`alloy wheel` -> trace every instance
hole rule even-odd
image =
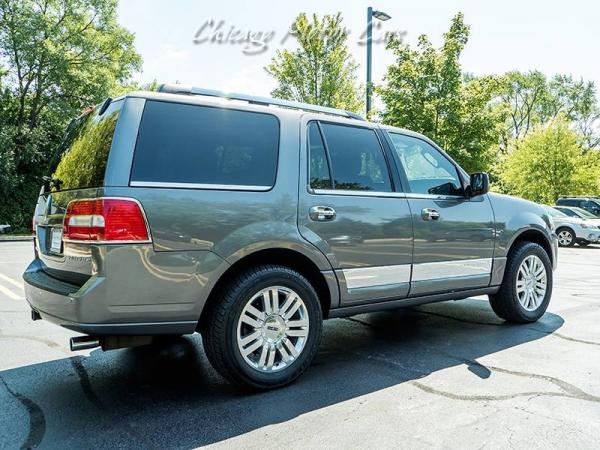
[[[572,233],[566,230],[562,230],[558,235],[558,240],[560,245],[563,246],[568,246],[572,243],[573,239]]]
[[[516,289],[518,300],[522,307],[528,311],[534,311],[543,303],[547,288],[547,278],[546,269],[540,258],[535,255],[530,255],[523,260],[518,270],[516,285]]]
[[[274,372],[279,371],[287,367],[295,361],[304,349],[309,331],[309,318],[306,306],[302,299],[296,292],[289,288],[281,286],[272,286],[263,289],[251,297],[241,312],[237,327],[237,341],[238,349],[245,362],[251,367],[262,372]]]

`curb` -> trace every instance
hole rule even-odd
[[[0,242],[22,242],[31,241],[33,240],[33,236],[26,236],[28,235],[22,236],[4,236],[0,235]]]

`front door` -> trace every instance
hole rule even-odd
[[[398,174],[390,176],[389,157],[381,143],[381,137],[373,125],[352,120],[337,119],[333,122],[317,120],[318,116],[306,115],[301,125],[301,169],[298,220],[300,233],[323,252],[329,259],[339,281],[342,305],[406,297],[408,293],[412,258],[412,221],[407,200],[399,189]]]
[[[463,184],[458,169],[450,159],[430,143],[417,137],[388,130],[389,137],[402,173],[412,215],[414,228],[414,246],[410,296],[414,296],[489,286],[493,261],[495,230],[494,215],[487,195],[470,198],[465,196]]]

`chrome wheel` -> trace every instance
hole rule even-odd
[[[237,332],[237,339],[238,349],[245,362],[254,369],[265,372],[273,372],[281,370],[293,363],[304,349],[309,331],[309,317],[305,303],[295,291],[286,287],[278,286],[273,286],[261,290],[248,301],[243,310],[238,321]]]
[[[547,288],[547,278],[546,269],[540,258],[535,255],[530,255],[523,260],[519,268],[517,276],[516,287],[517,296],[520,304],[528,311],[534,311],[543,303]]]
[[[573,236],[571,232],[566,230],[563,230],[559,232],[558,237],[558,241],[561,246],[568,246],[572,243],[573,239]]]

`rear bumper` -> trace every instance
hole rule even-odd
[[[170,277],[163,277],[164,273],[137,275],[135,268],[136,264],[128,264],[127,270],[120,270],[108,277],[94,275],[81,286],[59,280],[46,273],[42,260],[36,259],[29,266],[23,275],[26,298],[33,311],[38,312],[41,318],[55,324],[74,331],[95,336],[122,335],[145,335],[190,334],[195,331],[202,308],[204,290],[193,273],[179,273],[171,272]],[[179,275],[179,279],[171,280],[175,275]]]
[[[76,332],[93,336],[138,336],[175,335],[192,334],[195,330],[197,323],[192,321],[174,322],[125,323],[111,324],[85,323],[75,322],[59,317],[54,316],[39,309],[35,309],[30,303],[31,307],[39,314],[42,319],[65,328]]]

